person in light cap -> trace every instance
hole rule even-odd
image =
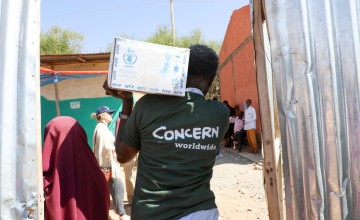
[[[121,164],[131,160],[139,153],[137,174],[134,195],[131,207],[131,220],[137,220],[153,219],[160,220],[177,219],[181,220],[198,219],[217,220],[219,215],[215,200],[215,196],[210,187],[210,181],[212,177],[212,169],[215,163],[216,149],[220,144],[229,125],[229,109],[219,101],[207,100],[205,96],[215,78],[218,66],[218,56],[213,50],[204,45],[191,45],[185,96],[170,96],[155,94],[146,94],[138,100],[132,111],[133,97],[132,92],[116,90],[109,88],[106,80],[103,86],[107,94],[119,98],[123,101],[120,124],[116,142],[117,159]]]
[[[98,123],[95,128],[93,136],[93,151],[102,171],[107,179],[108,185],[115,209],[115,212],[120,216],[120,220],[128,219],[124,207],[124,186],[122,181],[120,177],[120,165],[116,159],[116,155],[114,143],[115,141],[115,137],[108,127],[108,123],[112,121],[112,115],[115,111],[106,106],[100,106],[95,113],[92,113],[91,117],[95,118],[96,116]]]

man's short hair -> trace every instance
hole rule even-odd
[[[190,51],[189,65],[188,70],[188,81],[193,79],[191,78],[202,78],[206,80],[212,80],[215,76],[217,72],[219,61],[218,57],[214,50],[210,48],[205,45],[196,44],[189,47]]]

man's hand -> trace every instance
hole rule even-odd
[[[108,85],[107,79],[106,79],[103,85],[104,90],[105,88],[105,93],[106,95],[110,95],[116,98],[122,99],[123,103],[126,102],[132,102],[133,100],[133,94],[132,92],[119,90],[111,89]]]
[[[122,109],[120,113],[121,115],[125,115],[129,116],[131,114],[133,105],[133,93],[128,91],[117,90],[111,89],[108,85],[107,79],[106,79],[103,85],[104,90],[105,88],[105,93],[106,95],[110,95],[116,98],[122,99]],[[130,146],[123,142],[121,137],[120,132],[116,135],[115,148],[115,150],[117,154],[117,158],[118,162],[123,163],[125,163],[129,161],[135,157],[139,150],[139,148],[135,148]],[[127,119],[123,117],[120,121],[118,129],[120,131],[123,126],[127,123]]]

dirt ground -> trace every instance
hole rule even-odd
[[[222,148],[220,153],[224,156],[217,159],[213,171],[213,177],[211,183],[211,188],[214,192],[216,197],[216,202],[220,213],[219,220],[264,220],[269,219],[262,177],[262,157],[261,153],[255,155],[248,152],[248,148],[243,149],[242,153],[238,153],[237,150],[230,148]],[[111,206],[110,215],[112,219],[119,219]],[[127,214],[131,216],[130,210],[130,206],[125,199],[125,207]],[[135,172],[133,179],[135,182]]]
[[[221,153],[225,156],[217,159],[214,169],[213,176],[211,183],[211,187],[215,194],[220,215],[219,220],[264,220],[269,219],[268,217],[267,206],[263,184],[262,173],[262,157],[261,153],[255,154],[255,155],[248,152],[248,148],[245,148],[239,155],[236,150],[229,148],[222,148]]]

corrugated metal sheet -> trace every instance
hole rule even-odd
[[[271,48],[272,70],[274,75],[277,101],[278,106],[283,150],[286,215],[286,219],[360,219],[360,211],[360,87],[360,0],[317,1],[295,0],[264,0]]]
[[[95,63],[107,61],[107,63],[110,59],[110,53],[92,53],[90,54],[72,54],[52,55],[41,55],[40,59],[41,65],[42,66],[61,65],[65,65],[81,63],[86,63],[90,62]]]
[[[17,219],[42,218],[43,207],[42,188],[40,125],[39,62],[39,42],[40,30],[39,25],[40,11],[40,2],[36,0],[0,0],[0,114],[0,219]]]

